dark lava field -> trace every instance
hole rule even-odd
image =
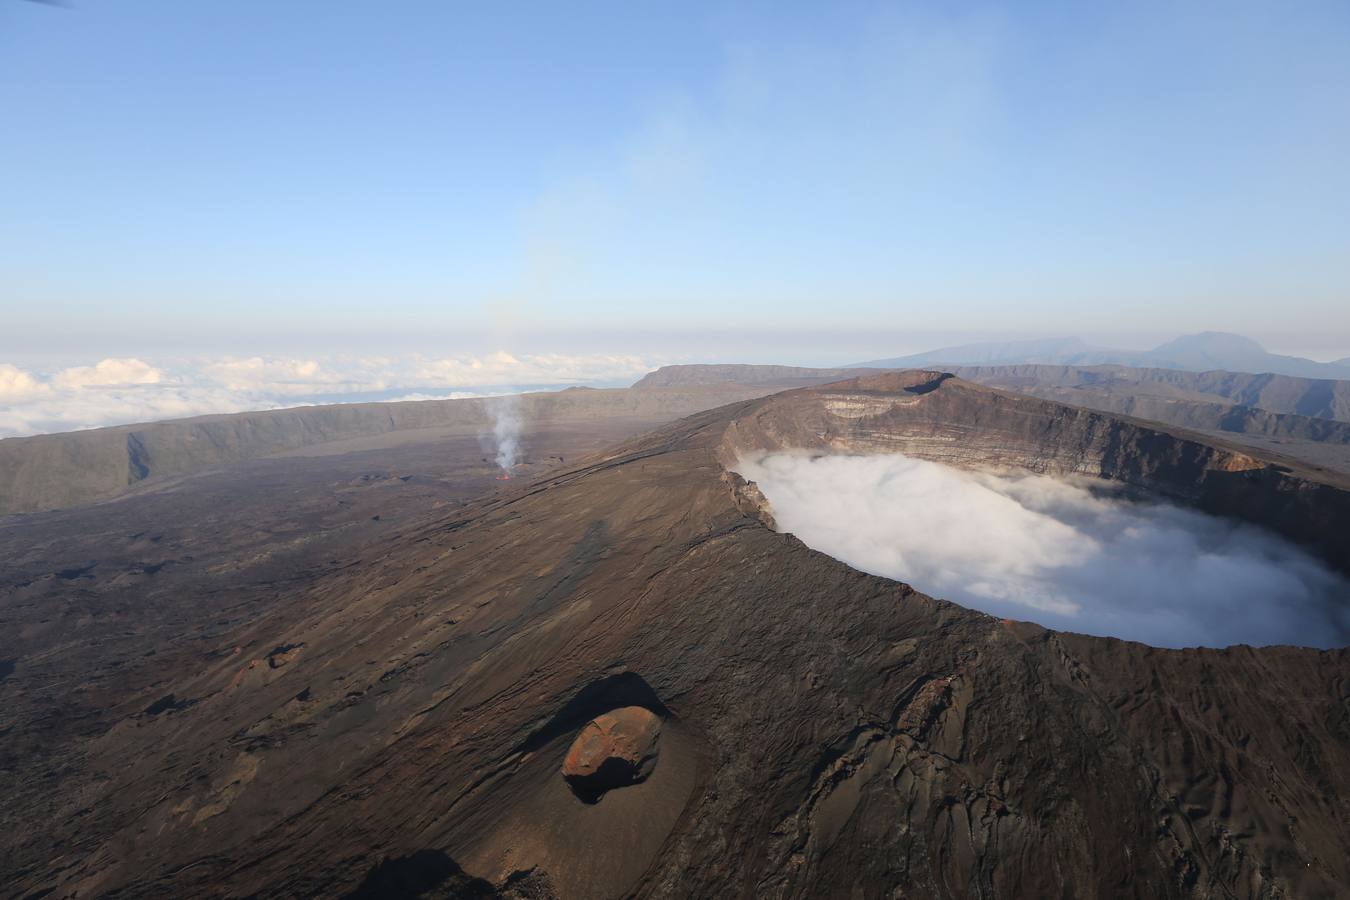
[[[78,452],[33,440],[6,450],[55,485],[87,452],[108,468],[81,488],[26,495],[0,523],[0,893],[7,897],[355,897],[1326,898],[1350,896],[1350,651],[1285,647],[1167,650],[987,616],[843,564],[778,531],[764,496],[730,469],[746,452],[899,453],[969,469],[988,467],[1095,478],[1275,530],[1342,572],[1350,568],[1350,478],[1328,465],[1224,432],[1193,397],[1193,430],[920,371],[828,379],[792,373],[657,403],[614,394],[525,422],[522,465],[501,481],[474,407],[400,430],[372,411],[312,441],[235,426],[224,456],[189,458],[193,431],[171,428],[128,443],[128,429],[85,437]],[[131,445],[170,466],[127,477]],[[1261,423],[1271,441],[1315,426],[1288,418]]]

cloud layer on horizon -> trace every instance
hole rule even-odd
[[[634,354],[513,354],[497,352],[479,355],[301,358],[219,356],[161,362],[114,356],[94,363],[39,372],[0,361],[0,438],[208,414],[227,413],[366,399],[415,400],[476,396],[520,388],[632,382],[659,364]]]
[[[907,582],[919,590],[1001,617],[1030,621],[1061,630],[1118,637],[1164,647],[1289,644],[1328,647],[1350,643],[1350,584],[1299,548],[1264,530],[1160,502],[1138,502],[1079,483],[1036,475],[969,472],[899,455],[869,457],[774,454],[758,460],[742,460],[737,471],[761,486],[781,529],[857,569]]]

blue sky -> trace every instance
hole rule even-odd
[[[705,350],[709,355],[790,361],[843,362],[988,334],[1081,334],[1128,344],[1206,328],[1244,332],[1281,349],[1350,353],[1350,6],[1344,3],[510,4],[76,0],[71,8],[0,0],[0,363],[25,354],[117,355],[165,347],[260,352],[287,345],[442,346],[457,350]]]

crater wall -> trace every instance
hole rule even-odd
[[[773,395],[728,424],[718,457],[728,467],[742,456],[777,451],[866,454],[898,453],[968,469],[1021,470],[1053,475],[1073,475],[1112,480],[1216,514],[1234,517],[1268,527],[1314,550],[1340,571],[1350,571],[1350,492],[1343,476],[1225,446],[1200,436],[1124,417],[987,388],[938,371],[917,370],[869,376]]]

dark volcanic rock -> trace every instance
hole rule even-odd
[[[356,889],[344,895],[343,900],[441,900],[497,900],[502,896],[489,882],[466,875],[452,859],[442,852],[428,849],[419,851],[405,856],[382,861],[374,867]]]
[[[1265,458],[1258,453],[1162,425],[988,388],[937,372],[913,371],[881,374],[776,395],[761,401],[730,424],[718,458],[730,466],[740,454],[782,449],[869,454],[895,452],[965,468],[1021,469],[1045,474],[1086,476],[1113,480],[1221,515],[1244,519],[1263,525],[1313,549],[1334,567],[1350,574],[1350,477]]]
[[[640,782],[647,778],[657,763],[661,721],[655,714],[641,707],[629,706],[598,716],[583,727],[566,754],[561,771],[575,792],[590,801],[597,800],[607,791]]]
[[[965,380],[1045,399],[1212,434],[1311,465],[1350,475],[1350,381],[1302,378],[1221,371],[1194,372],[1113,365],[990,365],[947,368]],[[821,384],[880,370],[800,369],[759,365],[680,365],[663,367],[638,383],[672,386],[726,384],[774,385],[783,388]]]
[[[379,403],[343,404],[209,416],[64,433],[0,439],[0,514],[62,508],[107,499],[172,478],[315,445],[355,442],[386,447],[445,431],[476,436],[491,420],[480,398]],[[532,425],[631,419],[661,423],[734,400],[770,393],[772,386],[704,385],[527,393],[520,396],[521,418]]]
[[[1344,489],[1232,449],[1121,418],[985,389],[933,373],[795,391],[699,414],[611,450],[374,538],[330,569],[287,575],[283,601],[204,640],[189,666],[148,668],[121,706],[136,713],[169,694],[197,701],[170,714],[103,720],[92,703],[53,775],[33,790],[12,777],[18,752],[56,754],[33,736],[49,709],[13,724],[0,745],[0,867],[12,895],[153,897],[330,896],[395,886],[433,897],[447,884],[488,895],[530,885],[557,897],[1182,898],[1338,897],[1350,894],[1350,652],[1281,647],[1178,651],[1056,632],[986,616],[854,570],[765,525],[761,498],[725,470],[740,451],[905,452],[964,465],[996,465],[1105,477],[1299,533],[1299,520],[1350,535]],[[660,760],[644,778],[586,804],[559,774],[587,724],[635,705],[660,713]],[[614,758],[639,759],[644,731],[613,723],[575,753],[574,772]],[[37,684],[30,655],[0,686],[0,716]],[[280,645],[305,645],[283,666],[249,665]]]

